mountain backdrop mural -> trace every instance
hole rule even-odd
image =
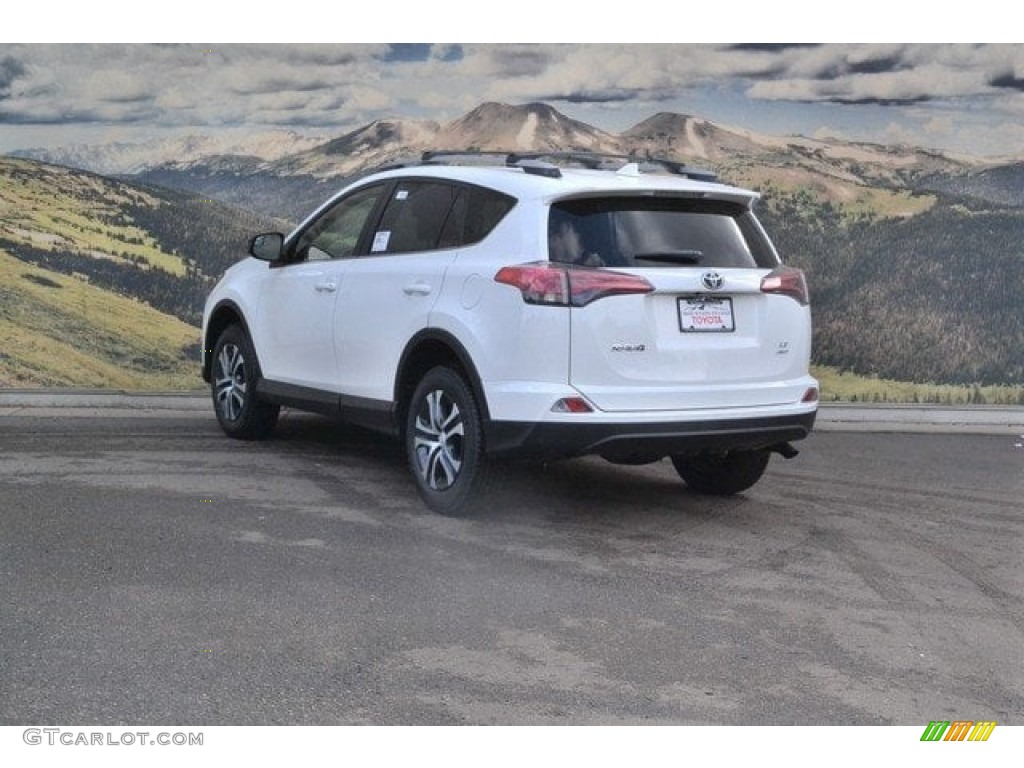
[[[302,219],[349,178],[369,168],[436,149],[493,150],[566,150],[664,155],[716,170],[724,181],[760,190],[759,212],[785,260],[807,271],[815,320],[815,362],[824,371],[903,381],[956,385],[973,401],[1024,401],[1024,158],[992,160],[907,146],[767,135],[721,125],[697,116],[662,112],[613,134],[572,118],[541,102],[516,105],[487,102],[452,121],[382,119],[320,142],[285,132],[269,133],[232,146],[203,136],[146,145],[112,144],[20,151],[0,162],[0,386],[199,387],[195,355],[202,300],[210,285],[229,264],[243,256],[248,235],[263,229],[285,229]]]

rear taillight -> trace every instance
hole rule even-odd
[[[494,278],[496,282],[519,288],[525,303],[553,306],[568,306],[581,307],[601,298],[616,295],[649,293],[655,288],[644,278],[628,274],[605,270],[581,268],[538,262],[505,267],[498,271]]]
[[[566,270],[539,264],[525,264],[505,267],[497,272],[494,278],[496,282],[506,284],[520,289],[524,302],[534,304],[564,306],[568,304],[569,288]]]
[[[807,305],[809,301],[809,295],[805,276],[801,270],[791,267],[778,267],[762,279],[760,288],[763,293],[787,295],[797,301],[802,305]]]

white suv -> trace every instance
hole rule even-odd
[[[330,414],[401,438],[418,489],[429,508],[449,514],[471,513],[498,459],[520,457],[548,460],[596,453],[616,463],[639,464],[668,458],[689,487],[704,493],[731,494],[747,489],[762,476],[772,452],[794,456],[790,442],[808,436],[817,411],[818,384],[808,373],[812,325],[803,273],[783,265],[751,210],[756,193],[714,182],[714,176],[671,162],[591,155],[525,155],[485,153],[426,153],[421,161],[372,173],[347,186],[287,236],[271,232],[252,239],[250,257],[230,268],[208,298],[203,319],[203,377],[210,382],[217,418],[228,436],[260,438],[270,433],[281,405]]]

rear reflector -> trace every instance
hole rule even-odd
[[[763,293],[787,295],[802,305],[807,305],[809,301],[809,294],[807,284],[803,272],[797,268],[783,266],[774,270],[762,279],[760,288]]]
[[[551,408],[551,412],[562,413],[589,413],[594,412],[592,408],[584,399],[577,397],[569,397],[558,400]]]
[[[525,303],[553,306],[568,306],[581,307],[601,298],[614,295],[651,293],[655,288],[644,278],[614,271],[557,265],[546,262],[536,262],[501,268],[494,277],[496,282],[519,288]]]
[[[815,387],[809,387],[805,393],[802,399],[803,403],[817,402],[819,398],[819,390]]]

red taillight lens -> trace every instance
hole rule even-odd
[[[807,305],[809,301],[809,294],[805,276],[801,270],[790,267],[779,267],[764,277],[761,282],[761,291],[765,293],[786,295],[792,298],[802,305]]]
[[[494,278],[496,282],[513,286],[519,289],[525,302],[533,304],[581,307],[606,296],[629,294],[640,294],[652,292],[655,288],[644,278],[614,271],[568,267],[540,262],[506,267],[498,271]]]
[[[567,273],[570,283],[570,289],[573,306],[583,306],[604,297],[615,295],[642,294],[651,292],[655,289],[646,279],[633,275],[611,271],[582,269],[569,269]]]
[[[494,278],[496,282],[510,285],[519,289],[525,302],[532,304],[564,306],[568,304],[569,289],[566,271],[538,264],[526,264],[506,267],[498,271]]]
[[[802,402],[807,403],[817,402],[819,399],[819,390],[815,387],[809,387],[802,398]]]

